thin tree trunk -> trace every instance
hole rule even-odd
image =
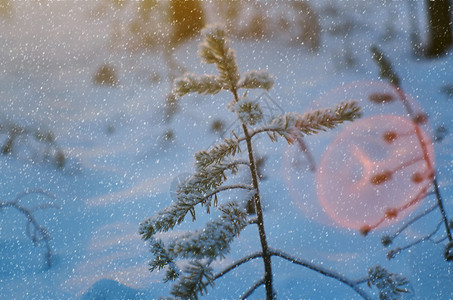
[[[263,254],[264,269],[264,281],[266,292],[266,299],[271,300],[275,299],[275,296],[273,288],[273,276],[271,262],[271,256],[269,252],[265,230],[264,226],[263,215],[260,197],[258,177],[256,164],[254,156],[254,152],[252,144],[252,138],[250,135],[246,124],[242,124],[242,128],[244,133],[249,159],[249,166],[252,180],[252,184],[256,192],[253,198],[255,206],[257,217],[257,223],[261,245]],[[236,89],[233,89],[232,92],[234,96],[235,102],[239,102],[239,98]]]
[[[254,159],[251,138],[248,132],[247,126],[243,124],[243,129],[245,136],[249,156],[251,177],[253,186],[256,190],[254,197],[254,201],[256,210],[257,218],[257,222],[259,233],[263,254],[264,265],[265,271],[264,278],[264,282],[266,290],[266,299],[270,300],[275,298],[273,288],[273,280],[271,262],[271,256],[269,253],[264,225],[263,220],[263,216],[261,202],[260,198],[258,181],[255,161]]]
[[[439,189],[436,177],[434,177],[433,182],[435,192],[438,203],[438,206],[440,210],[445,227],[448,240],[450,241],[448,242],[452,242],[453,238],[452,237],[448,220],[444,207],[441,195]]]

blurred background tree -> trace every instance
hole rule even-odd
[[[428,30],[428,43],[425,55],[428,57],[435,57],[440,56],[446,53],[453,43],[451,13],[452,15],[451,2],[448,0],[435,0],[437,1],[427,0]]]
[[[11,16],[12,12],[12,6],[10,0],[0,0],[0,18],[7,18]]]
[[[199,0],[171,0],[169,6],[169,21],[171,25],[172,29],[170,38],[170,42],[172,46],[176,46],[190,38],[198,34],[205,25],[205,17],[203,8]]]

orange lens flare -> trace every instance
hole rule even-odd
[[[285,163],[284,176],[293,202],[308,219],[327,225],[338,225],[352,229],[358,229],[365,234],[377,228],[381,228],[400,221],[408,215],[426,195],[434,176],[434,155],[431,141],[425,133],[430,131],[427,116],[415,99],[399,88],[384,82],[357,81],[339,87],[322,95],[311,104],[310,108],[314,109],[332,106],[344,100],[355,99],[362,108],[362,119],[314,137],[304,137],[308,150],[315,144],[319,149],[326,148],[326,153],[312,152],[313,159],[305,157],[306,150],[302,150],[296,145],[287,148],[285,152]],[[314,168],[317,172],[315,185],[311,185]]]
[[[409,214],[425,196],[431,182],[434,164],[434,151],[430,138],[411,120],[400,116],[383,115],[367,118],[356,121],[343,130],[329,147],[323,156],[316,175],[316,186],[319,201],[325,212],[339,225],[348,228],[360,230],[364,234],[379,227],[384,227],[399,221]]]

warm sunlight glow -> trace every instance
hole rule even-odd
[[[416,207],[425,195],[433,176],[434,153],[432,144],[428,136],[409,119],[396,116],[376,116],[354,122],[338,135],[334,142],[330,145],[322,158],[316,177],[318,198],[325,212],[338,224],[346,228],[357,229],[383,227],[401,220]]]

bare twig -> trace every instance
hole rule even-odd
[[[212,280],[213,281],[214,281],[219,278],[226,274],[237,267],[253,259],[258,258],[263,256],[263,253],[261,252],[256,252],[242,258],[233,263],[229,266],[220,272],[215,275]]]
[[[426,210],[419,214],[415,216],[407,222],[392,235],[383,237],[383,242],[385,238],[386,241],[388,241],[384,244],[387,245],[389,244],[399,235],[412,224],[426,215],[433,211],[438,207],[438,203],[435,204]]]
[[[450,243],[452,240],[452,236],[448,222],[447,216],[445,211],[441,195],[439,189],[436,177],[434,177],[433,182],[434,189],[438,203],[439,208],[442,215],[442,219],[445,226],[447,237]]]
[[[242,295],[240,299],[243,300],[244,300],[252,294],[257,288],[265,283],[264,277],[263,277],[254,284]]]
[[[398,254],[403,251],[408,249],[426,240],[430,240],[433,235],[438,231],[442,224],[442,221],[440,221],[436,227],[434,231],[433,231],[429,234],[419,239],[418,239],[411,243],[403,247],[399,247],[394,249],[387,252],[387,259],[392,259]]]
[[[435,244],[438,244],[446,240],[447,240],[447,236],[445,236],[437,240],[433,240],[431,241]]]
[[[319,273],[323,275],[337,280],[349,286],[358,294],[365,299],[372,299],[358,286],[359,282],[351,280],[344,276],[336,272],[314,264],[308,261],[295,257],[280,250],[269,249],[269,253],[274,256],[278,256],[287,260],[295,264],[303,266]]]
[[[296,140],[301,150],[305,155],[309,166],[309,170],[313,172],[316,171],[316,164],[314,158],[311,153],[309,149],[304,142],[302,137],[298,136],[297,135]]]
[[[21,199],[28,195],[33,194],[41,194],[50,198],[56,199],[55,198],[57,197],[53,194],[49,193],[49,192],[39,188],[34,188],[36,189],[27,189],[21,193],[20,193],[14,198],[13,202],[17,202]]]
[[[268,248],[269,255],[274,256],[278,256],[287,260],[293,263],[301,265],[319,273],[323,275],[337,280],[349,286],[357,293],[365,299],[371,299],[359,286],[359,285],[368,281],[368,277],[360,278],[356,280],[352,280],[336,272],[332,271],[320,266],[314,264],[310,262],[290,255],[280,250],[277,250],[272,248]],[[213,275],[212,282],[213,282],[219,278],[243,264],[253,259],[263,257],[263,252],[256,252],[244,257],[233,263],[214,276]],[[241,298],[244,299],[250,296],[257,288],[265,283],[264,277],[258,281],[245,292]]]

